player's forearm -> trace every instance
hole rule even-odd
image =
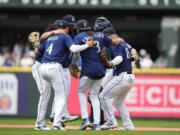
[[[117,56],[111,61],[113,65],[113,66],[118,65],[123,61],[123,60],[122,56]]]
[[[70,63],[74,64],[77,64],[80,56],[80,53],[78,51],[77,53],[73,53],[72,62]]]
[[[70,47],[70,51],[74,53],[82,51],[88,48],[88,45],[86,44],[82,45],[71,45]]]
[[[116,38],[118,39],[113,39],[112,41],[112,45],[114,45],[125,44],[125,41],[121,38]]]
[[[107,67],[111,67],[115,66],[119,64],[123,61],[123,58],[120,56],[115,57],[113,60],[109,61],[106,61],[105,64]]]
[[[46,32],[41,35],[40,40],[42,42],[49,37],[55,33],[52,31],[49,32]]]
[[[133,48],[133,50],[132,48],[130,53],[131,57],[131,61],[135,61],[133,60],[137,61],[139,59],[138,56],[137,51]]]
[[[40,53],[36,47],[34,51],[36,55],[39,54],[40,54]]]

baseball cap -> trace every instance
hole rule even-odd
[[[59,28],[63,28],[63,29],[67,27],[70,27],[70,25],[67,21],[59,19],[55,21],[54,24]]]
[[[83,19],[82,19],[78,21],[77,24],[77,29],[84,30],[91,30],[91,26],[90,28],[88,21]]]
[[[67,15],[63,17],[64,20],[70,23],[70,25],[76,25],[76,18],[72,15]]]
[[[109,27],[103,30],[103,32],[104,34],[108,36],[108,35],[115,34],[116,34],[116,32],[114,28],[110,27]]]

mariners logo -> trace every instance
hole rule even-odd
[[[75,22],[75,18],[73,16],[72,18],[72,22]]]
[[[85,29],[87,25],[84,21],[84,27]]]

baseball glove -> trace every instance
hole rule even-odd
[[[103,63],[105,66],[106,67],[110,67],[109,64],[109,63],[106,52],[104,49],[100,51],[101,57],[101,59]]]
[[[78,74],[80,71],[77,65],[75,64],[71,64],[70,67],[70,72],[71,76],[77,79],[78,78]]]
[[[38,32],[31,32],[28,37],[28,39],[31,45],[35,48],[39,47],[40,45],[40,33]]]

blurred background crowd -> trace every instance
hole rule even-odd
[[[34,50],[29,43],[30,42],[20,40],[16,42],[11,46],[5,45],[6,46],[1,46],[0,51],[0,66],[4,66],[11,67],[15,66],[30,67],[32,66],[34,62],[35,56]],[[151,54],[146,51],[146,49],[140,49],[139,51],[139,55],[142,68],[167,68],[168,66],[168,62],[167,58],[163,55],[163,53],[158,56],[160,57],[158,57],[154,60],[151,59]],[[80,59],[78,65],[80,66],[82,65],[81,61]],[[134,63],[132,63],[132,64],[135,68]]]
[[[92,27],[97,17],[104,16],[110,20],[119,35],[123,38],[138,51],[141,59],[141,64],[143,68],[157,68],[161,67],[180,68],[180,62],[178,59],[180,56],[180,13],[180,4],[179,0],[83,0],[44,0],[16,0],[18,1],[10,0],[0,0],[0,66],[26,66],[24,67],[32,66],[34,57],[33,48],[30,47],[27,38],[28,34],[33,31],[38,31],[42,34],[47,25],[61,18],[65,15],[70,14],[74,15],[77,19],[87,19]]]

